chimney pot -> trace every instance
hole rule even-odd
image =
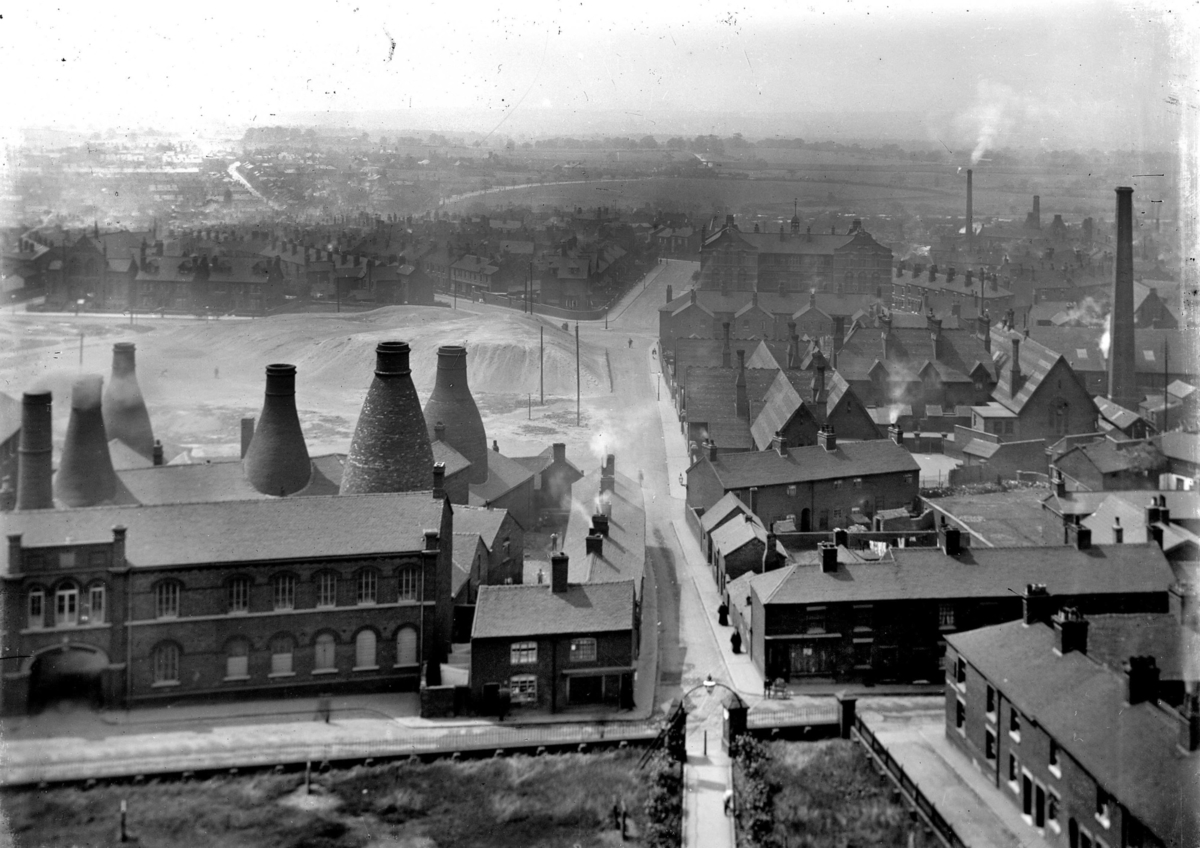
[[[599,512],[592,516],[592,533],[605,537],[609,536],[610,525],[610,521],[609,517],[601,512]]]
[[[603,536],[597,533],[593,533],[585,536],[585,552],[588,554],[593,554],[603,557]]]
[[[1053,621],[1058,637],[1058,649],[1063,656],[1075,650],[1086,655],[1088,644],[1088,633],[1089,623],[1075,607],[1067,607],[1062,609]]]
[[[827,451],[832,452],[837,449],[835,432],[831,425],[825,424],[820,429],[817,436],[819,445]]]
[[[1051,616],[1051,597],[1045,584],[1035,584],[1031,583],[1026,585],[1025,590],[1022,596],[1023,620],[1024,624],[1029,625],[1037,623],[1049,623]]]
[[[836,573],[838,569],[838,548],[834,543],[826,541],[820,541],[818,544],[822,573]]]
[[[161,441],[155,440],[153,448],[153,456],[152,460],[154,466],[160,466],[164,464],[164,450]]]
[[[1157,702],[1160,679],[1160,671],[1154,656],[1131,656],[1125,664],[1124,669],[1126,676],[1126,700],[1131,706],[1145,702],[1153,703]]]

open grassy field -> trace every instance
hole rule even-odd
[[[400,763],[322,775],[312,794],[305,794],[302,774],[264,775],[213,779],[205,782],[95,788],[86,792],[68,787],[3,795],[3,810],[16,846],[94,846],[116,844],[120,800],[128,800],[129,828],[143,846],[186,846],[190,848],[332,848],[394,847],[533,848],[567,845],[591,848],[623,844],[610,816],[614,802],[623,798],[630,816],[630,845],[638,845],[646,821],[641,799],[646,795],[646,773],[635,768],[640,752],[616,751],[585,755],[527,756],[460,762]]]

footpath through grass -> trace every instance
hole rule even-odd
[[[834,740],[822,742],[775,742],[767,744],[751,742],[735,762],[735,784],[738,800],[738,836],[740,848],[848,848],[854,846],[907,846],[911,848],[933,848],[939,844],[934,837],[926,839],[919,822],[913,822],[903,805],[891,802],[891,784],[874,772],[863,747],[848,741]]]
[[[60,788],[5,793],[2,797],[4,817],[18,846],[115,845],[120,801],[127,798],[129,830],[146,846],[289,848],[364,848],[371,846],[526,848],[579,845],[583,848],[623,844],[611,818],[614,802],[624,801],[629,815],[629,845],[639,845],[648,825],[643,805],[653,775],[636,769],[639,751],[615,751],[592,754],[521,756],[470,761],[404,762],[332,773],[315,778],[312,794],[305,794],[303,774],[260,775],[217,778],[202,782],[97,787],[90,790]]]

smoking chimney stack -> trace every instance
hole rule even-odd
[[[1113,284],[1110,346],[1108,366],[1109,374],[1108,396],[1111,401],[1127,409],[1137,410],[1138,402],[1134,372],[1135,353],[1133,295],[1133,238],[1132,187],[1116,187],[1116,249]]]
[[[76,380],[72,388],[71,411],[60,467],[54,479],[54,495],[68,507],[93,506],[111,502],[117,493],[118,483],[111,461],[101,405],[103,379],[98,375],[85,375]]]
[[[289,364],[271,364],[266,367],[266,384],[263,408],[243,462],[244,472],[251,483],[260,493],[276,496],[292,495],[307,486],[311,475],[311,465],[296,409],[295,398],[296,366]]]
[[[385,341],[377,346],[375,376],[368,391],[352,440],[343,475],[340,494],[354,494],[427,490],[429,483],[428,471],[434,461],[429,434],[409,368],[410,346],[404,341]]]
[[[102,400],[102,412],[107,435],[111,439],[118,439],[148,459],[153,455],[154,438],[150,418],[137,379],[135,369],[135,344],[130,342],[117,342],[113,348],[112,378],[105,387]]]
[[[971,246],[973,242],[973,171],[968,169],[967,174],[966,215],[966,220],[965,235],[968,246]]]
[[[471,462],[468,479],[469,483],[485,483],[488,478],[488,455],[486,435],[481,417],[468,385],[466,357],[466,349],[458,345],[444,345],[439,348],[435,386],[423,410],[426,427],[431,440],[440,421],[445,424],[444,440]]]
[[[23,397],[21,433],[19,439],[17,495],[16,508],[20,510],[53,508],[52,471],[52,393],[48,392],[26,392]]]

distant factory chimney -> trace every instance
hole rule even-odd
[[[135,369],[135,344],[130,342],[117,342],[113,348],[112,377],[105,387],[102,400],[102,412],[107,435],[111,439],[118,439],[146,458],[151,458],[153,454],[154,439],[150,418],[137,379]]]
[[[112,501],[117,492],[117,479],[111,460],[101,407],[103,379],[98,375],[85,375],[76,380],[72,388],[71,412],[59,470],[54,479],[54,493],[57,499],[69,507],[95,506]]]
[[[1139,407],[1134,371],[1135,355],[1133,289],[1133,238],[1132,187],[1116,187],[1116,248],[1112,294],[1111,333],[1108,367],[1109,374],[1108,395],[1110,400],[1126,409],[1135,410]]]
[[[298,417],[295,401],[295,387],[296,367],[290,364],[271,364],[266,367],[266,384],[263,407],[252,438],[243,461],[243,467],[248,480],[260,493],[276,496],[292,495],[307,486],[311,475],[311,464]]]
[[[444,345],[439,348],[435,385],[423,411],[426,428],[432,440],[438,423],[444,423],[445,429],[442,439],[470,461],[468,483],[485,483],[488,478],[488,453],[486,436],[481,417],[468,385],[466,358],[466,349],[458,345]]]
[[[429,469],[434,461],[429,435],[409,368],[410,346],[404,341],[385,341],[377,346],[375,376],[368,391],[351,443],[340,488],[340,494],[358,494],[378,492],[422,491],[429,487]]]
[[[19,440],[18,473],[16,509],[21,510],[53,508],[52,471],[52,393],[47,392],[26,392],[23,397],[21,430]]]
[[[973,171],[968,168],[967,173],[966,214],[966,221],[965,234],[968,248],[973,244]]]

